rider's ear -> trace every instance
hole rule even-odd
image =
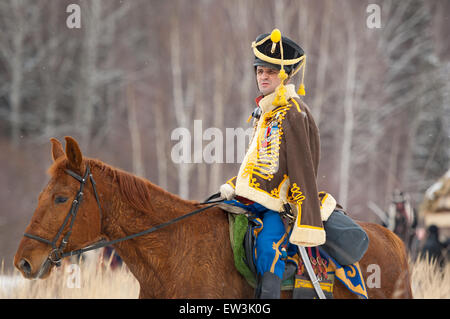
[[[66,136],[65,138],[66,142],[66,156],[70,167],[75,170],[80,171],[81,171],[82,158],[82,154],[78,144],[76,140],[70,136]]]
[[[53,161],[55,161],[62,156],[64,156],[64,152],[62,144],[56,139],[55,138],[51,138],[50,140],[52,144],[52,155]]]

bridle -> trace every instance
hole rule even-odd
[[[56,235],[52,241],[46,239],[29,233],[24,233],[24,236],[48,244],[53,248],[49,254],[48,259],[49,261],[58,266],[61,264],[61,259],[67,255],[62,253],[67,244],[72,233],[72,229],[76,218],[79,206],[81,204],[84,195],[83,191],[89,177],[98,206],[100,215],[100,222],[102,218],[102,211],[98,195],[96,188],[96,184],[88,166],[87,165],[86,171],[83,177],[68,169],[65,169],[65,172],[80,182],[80,187],[73,201],[70,209]],[[70,220],[69,229],[62,239],[58,248],[57,243],[61,236],[64,229]]]
[[[220,197],[220,193],[216,193],[200,204],[212,204],[173,219],[165,223],[160,224],[138,233],[117,239],[109,241],[102,240],[87,247],[69,252],[63,252],[71,235],[76,216],[84,195],[83,190],[88,180],[90,180],[93,188],[94,195],[98,205],[100,216],[100,223],[102,219],[102,210],[98,194],[96,188],[96,184],[88,166],[86,166],[86,171],[83,177],[68,169],[65,169],[65,172],[80,182],[80,187],[73,201],[70,209],[56,235],[52,241],[46,239],[29,233],[24,233],[24,236],[44,243],[49,245],[53,248],[50,252],[47,261],[57,266],[60,266],[62,258],[78,255],[88,251],[108,246],[153,232],[157,230],[170,225],[185,218],[192,216],[212,207],[216,206],[226,199],[221,199],[214,201],[210,200],[215,198]],[[62,239],[58,248],[57,243],[61,236],[64,229],[70,221],[68,230]]]

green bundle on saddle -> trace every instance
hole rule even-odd
[[[246,262],[246,257],[244,245],[244,239],[248,226],[248,220],[247,216],[240,214],[239,215],[233,214],[228,214],[229,219],[230,231],[230,236],[231,244],[234,255],[234,259],[235,265],[237,269],[244,277],[252,287],[256,287],[256,279],[255,274],[251,271]]]
[[[239,272],[247,281],[254,289],[256,286],[256,274],[252,272],[247,263],[247,255],[245,249],[244,241],[248,227],[248,219],[246,215],[242,214],[236,214],[228,213],[229,218],[230,236],[232,249],[234,254],[234,258],[235,266]],[[294,281],[293,277],[287,279],[282,282],[282,290],[293,290]]]

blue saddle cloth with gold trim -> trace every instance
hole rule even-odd
[[[368,299],[367,291],[363,276],[358,262],[348,265],[343,266],[339,264],[336,260],[326,253],[325,250],[319,247],[321,257],[327,260],[327,272],[334,273],[335,278],[336,278],[347,288],[353,293],[365,299]]]

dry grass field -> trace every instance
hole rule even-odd
[[[55,270],[46,280],[26,280],[16,271],[7,273],[2,266],[0,270],[0,299],[10,298],[17,299],[26,299],[30,298],[37,299],[58,299],[62,298],[71,299],[93,299],[97,298],[106,299],[133,299],[138,297],[139,291],[139,284],[125,266],[114,270],[108,269],[108,266],[103,266],[90,262],[79,267],[67,264]],[[435,263],[429,263],[425,261],[411,263],[411,274],[413,294],[415,299],[450,299],[450,263],[443,269],[438,268]]]
[[[24,279],[20,273],[16,270],[11,273],[0,272],[0,299],[4,298],[23,299],[99,299],[134,299],[138,297],[139,291],[139,284],[125,265],[118,269],[112,270],[107,266],[103,266],[99,263],[95,264],[91,263],[86,263],[79,265],[67,263],[58,268],[54,268],[50,276],[44,280],[30,280]]]
[[[446,264],[445,268],[441,269],[435,262],[428,262],[424,260],[414,262],[410,262],[411,280],[413,295],[415,299],[450,299],[450,263]]]

